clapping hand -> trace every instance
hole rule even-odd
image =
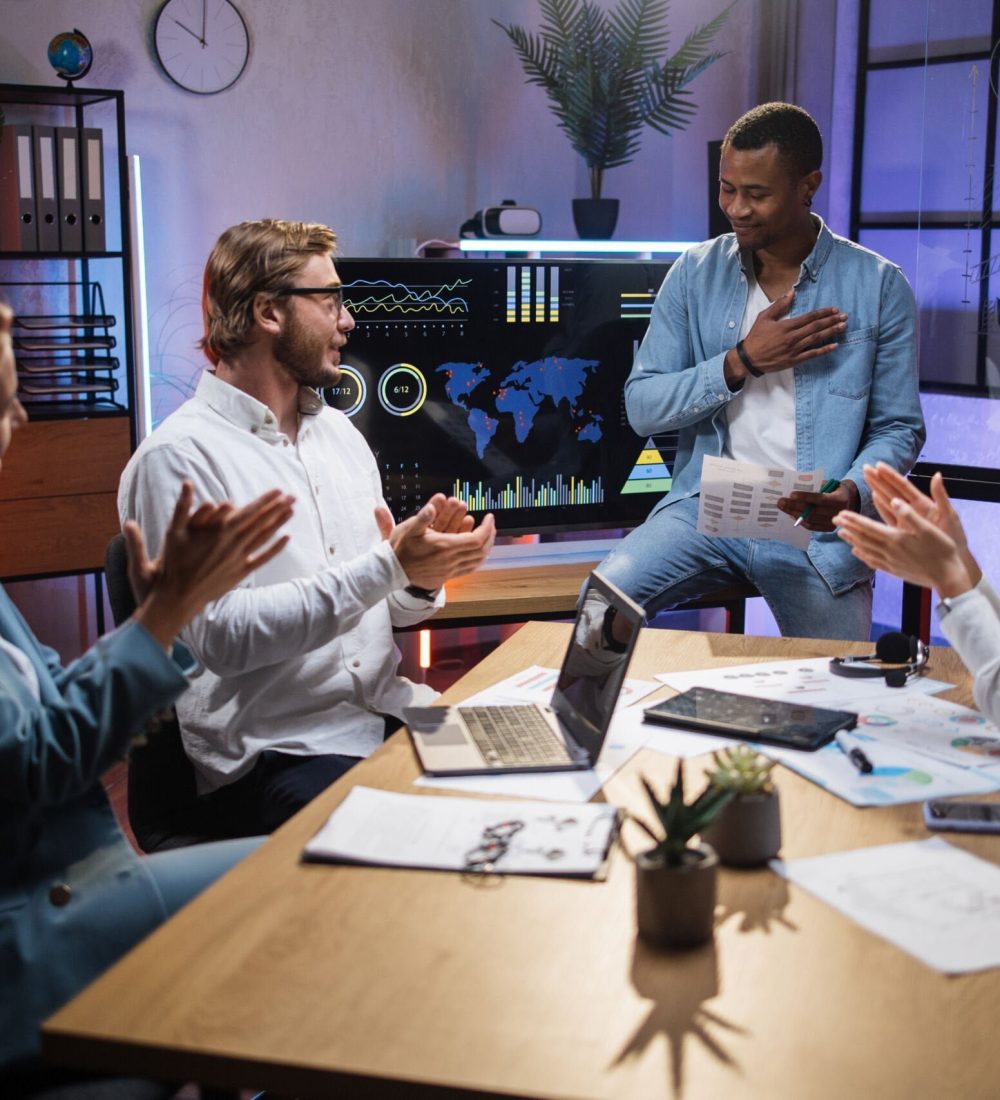
[[[124,527],[129,559],[129,577],[139,605],[134,617],[167,647],[178,631],[208,603],[219,597],[278,554],[288,542],[288,536],[272,538],[292,514],[293,498],[275,488],[240,509],[229,502],[219,504],[203,503],[192,512],[193,488],[189,482],[183,484],[158,558],[150,559],[139,526],[130,520]]]
[[[941,596],[955,596],[976,585],[983,574],[968,549],[964,530],[945,489],[940,473],[935,474],[931,484],[931,496],[927,497],[891,467],[879,462],[877,467],[865,466],[865,480],[871,489],[876,507],[886,522],[881,524],[852,512],[843,512],[833,518],[841,536],[852,548],[853,554],[874,569],[884,570],[908,582],[936,589]]]

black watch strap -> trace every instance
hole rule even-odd
[[[408,594],[416,598],[432,602],[436,600],[437,592],[413,585],[409,585],[403,590]]]

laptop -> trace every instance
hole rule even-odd
[[[404,716],[425,774],[437,776],[578,770],[593,767],[601,751],[645,615],[642,608],[595,571],[586,582],[567,649],[550,705],[508,704],[481,707],[441,706],[404,708]]]

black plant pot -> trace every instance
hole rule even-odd
[[[638,934],[645,942],[658,947],[689,948],[709,941],[713,936],[718,858],[709,844],[702,843],[689,851],[687,862],[677,866],[669,866],[656,851],[641,853],[636,857],[636,901]]]
[[[619,200],[607,198],[595,199],[591,198],[583,199],[572,200],[574,222],[578,235],[582,239],[610,239],[614,233],[619,209]]]

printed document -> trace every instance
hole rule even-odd
[[[568,805],[547,802],[507,801],[398,793],[359,786],[352,789],[318,833],[305,845],[305,859],[424,869],[594,877],[602,871],[617,825],[617,808],[608,804]]]
[[[936,837],[923,841],[900,843],[787,861],[773,860],[770,866],[782,876],[820,898],[868,930],[898,946],[927,965],[950,975],[1000,966],[1000,868]]]
[[[774,468],[707,455],[703,460],[697,529],[699,533],[717,537],[750,537],[779,540],[800,549],[808,547],[811,533],[806,527],[794,527],[794,519],[777,509],[777,501],[795,491],[818,492],[823,480],[823,469],[799,472],[782,468]]]

